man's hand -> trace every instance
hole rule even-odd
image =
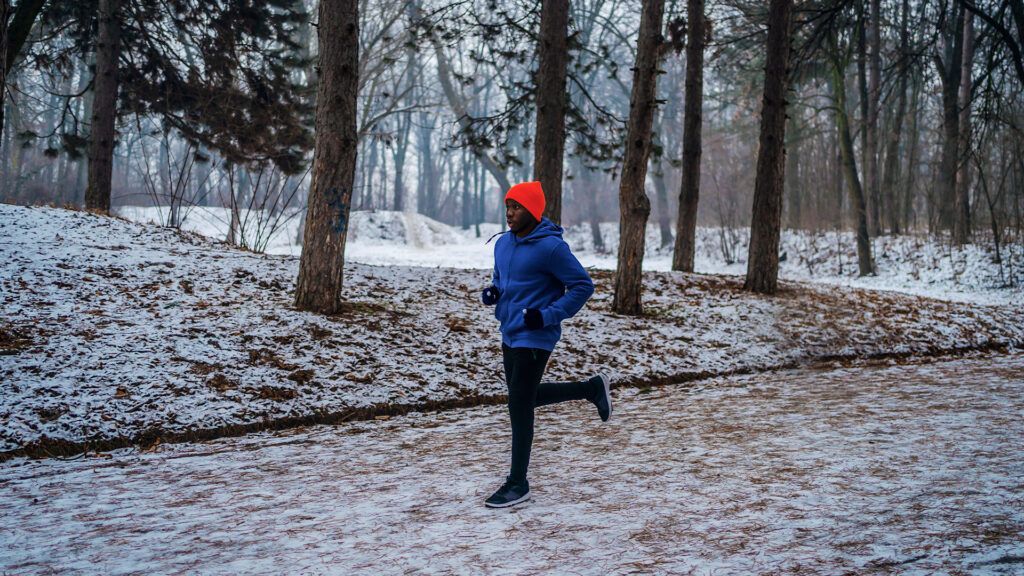
[[[537,309],[524,309],[523,311],[525,324],[528,329],[533,330],[538,330],[543,328],[544,326],[543,318],[541,312]]]
[[[492,285],[482,291],[481,298],[483,304],[490,306],[496,304],[500,297],[501,292],[497,287]]]

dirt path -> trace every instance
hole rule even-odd
[[[917,572],[1022,574],[1024,559],[1024,353],[1005,356],[915,365],[792,371],[707,381],[698,388],[671,387],[619,393],[613,422],[602,426],[589,403],[542,409],[531,475],[534,501],[510,511],[485,510],[481,502],[500,482],[506,465],[507,415],[498,407],[480,408],[165,447],[152,452],[119,451],[110,457],[61,462],[13,460],[0,467],[0,573],[335,573],[583,574],[668,573],[862,573]]]

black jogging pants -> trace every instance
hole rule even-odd
[[[524,483],[527,474],[534,432],[534,408],[571,400],[591,400],[596,397],[598,385],[590,381],[558,383],[540,383],[551,352],[542,349],[528,348],[512,348],[502,345],[504,367],[508,392],[508,407],[512,430],[512,453],[509,480]]]

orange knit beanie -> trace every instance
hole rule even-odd
[[[524,207],[537,221],[541,221],[546,204],[545,198],[540,181],[531,181],[517,184],[511,187],[506,194],[505,200],[514,200]]]

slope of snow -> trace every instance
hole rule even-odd
[[[399,406],[425,408],[499,401],[504,389],[497,321],[477,297],[489,280],[489,271],[349,264],[345,271],[346,312],[330,318],[292,308],[297,258],[241,252],[200,236],[73,211],[0,205],[0,454],[25,447],[113,440],[138,441],[167,434],[222,434],[241,426],[296,423],[331,415],[335,419],[370,416]],[[604,369],[631,386],[670,382],[733,371],[785,366],[824,357],[923,353],[960,348],[1003,346],[1024,342],[1024,312],[1018,307],[972,306],[885,293],[787,283],[778,297],[761,297],[744,292],[737,278],[655,272],[645,275],[645,318],[624,317],[610,312],[612,273],[593,269],[597,292],[582,313],[564,325],[564,336],[549,365],[550,379],[578,379]]]
[[[872,240],[877,275],[861,278],[857,275],[855,240],[852,232],[813,232],[783,230],[780,250],[788,256],[780,265],[780,278],[899,292],[963,302],[1024,306],[1024,244],[1011,244],[1003,249],[1004,264],[1001,270],[990,247],[973,244],[957,249],[934,239],[917,236],[883,236]],[[418,214],[378,211],[351,213],[352,232],[346,250],[347,260],[366,264],[447,267],[487,269],[493,265],[493,245],[485,241],[500,230],[496,224],[483,224],[479,239],[474,231],[451,227]],[[729,230],[698,227],[695,269],[700,273],[744,275],[749,229]],[[618,224],[606,223],[600,225],[606,251],[596,252],[589,226],[572,226],[564,236],[585,266],[608,270],[617,268]],[[218,208],[194,208],[183,228],[222,240],[227,234],[228,211]],[[659,248],[660,234],[653,223],[647,229],[645,270],[666,271],[671,270],[671,248]],[[290,219],[271,240],[267,252],[275,254],[299,255],[302,246],[294,245],[299,219]],[[118,213],[134,221],[160,223],[167,217],[157,208],[121,207]]]
[[[530,475],[532,500],[510,510],[487,510],[481,502],[499,485],[507,469],[508,415],[498,406],[255,435],[200,444],[163,445],[149,451],[127,450],[69,461],[19,459],[0,466],[0,573],[203,574],[924,574],[1020,575],[1024,566],[1024,418],[1024,356],[1017,355],[905,365],[793,371],[709,380],[699,386],[617,391],[613,420],[603,425],[590,404],[578,402],[540,408]]]

